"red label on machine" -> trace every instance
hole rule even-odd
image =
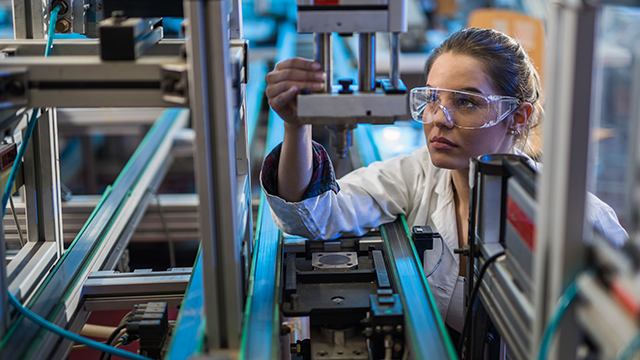
[[[535,252],[535,242],[536,230],[535,225],[525,212],[521,209],[511,196],[507,196],[507,210],[506,212],[507,220],[516,231],[531,250],[533,252]]]
[[[339,5],[340,0],[314,0],[313,4],[314,6],[319,5]]]

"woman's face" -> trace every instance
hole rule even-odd
[[[434,165],[441,168],[454,169],[461,169],[469,167],[469,158],[494,153],[505,153],[511,150],[513,137],[508,134],[513,118],[512,114],[494,126],[480,129],[462,129],[454,126],[448,122],[442,110],[438,110],[432,122],[423,126],[429,151]],[[493,81],[484,71],[484,67],[480,61],[468,56],[446,53],[439,56],[433,65],[427,80],[427,86],[438,87],[457,90],[464,90],[488,95],[493,94],[499,95],[493,87]],[[452,116],[456,116],[455,112]]]

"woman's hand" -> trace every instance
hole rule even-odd
[[[297,108],[296,95],[300,89],[308,88],[312,91],[319,91],[324,89],[325,72],[320,71],[320,64],[312,61],[300,58],[293,58],[278,63],[273,71],[267,74],[266,78],[267,84],[265,92],[267,96],[269,104],[276,113],[278,113],[285,122],[292,125],[301,125],[297,116]]]

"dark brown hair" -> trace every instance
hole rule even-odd
[[[468,56],[478,60],[484,65],[484,71],[493,81],[493,87],[500,93],[496,95],[511,96],[532,104],[533,109],[525,129],[516,136],[514,145],[526,153],[533,156],[538,155],[537,140],[532,130],[540,124],[543,114],[542,88],[538,73],[525,50],[516,40],[501,32],[491,29],[468,28],[459,31],[451,35],[440,45],[433,50],[425,65],[425,79],[427,78],[432,67],[439,56],[446,53]]]

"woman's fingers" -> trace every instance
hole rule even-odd
[[[269,100],[269,104],[273,109],[277,111],[284,108],[288,106],[290,102],[292,102],[295,98],[299,89],[298,87],[294,85],[284,91],[277,92],[277,95],[272,96],[268,96]]]

